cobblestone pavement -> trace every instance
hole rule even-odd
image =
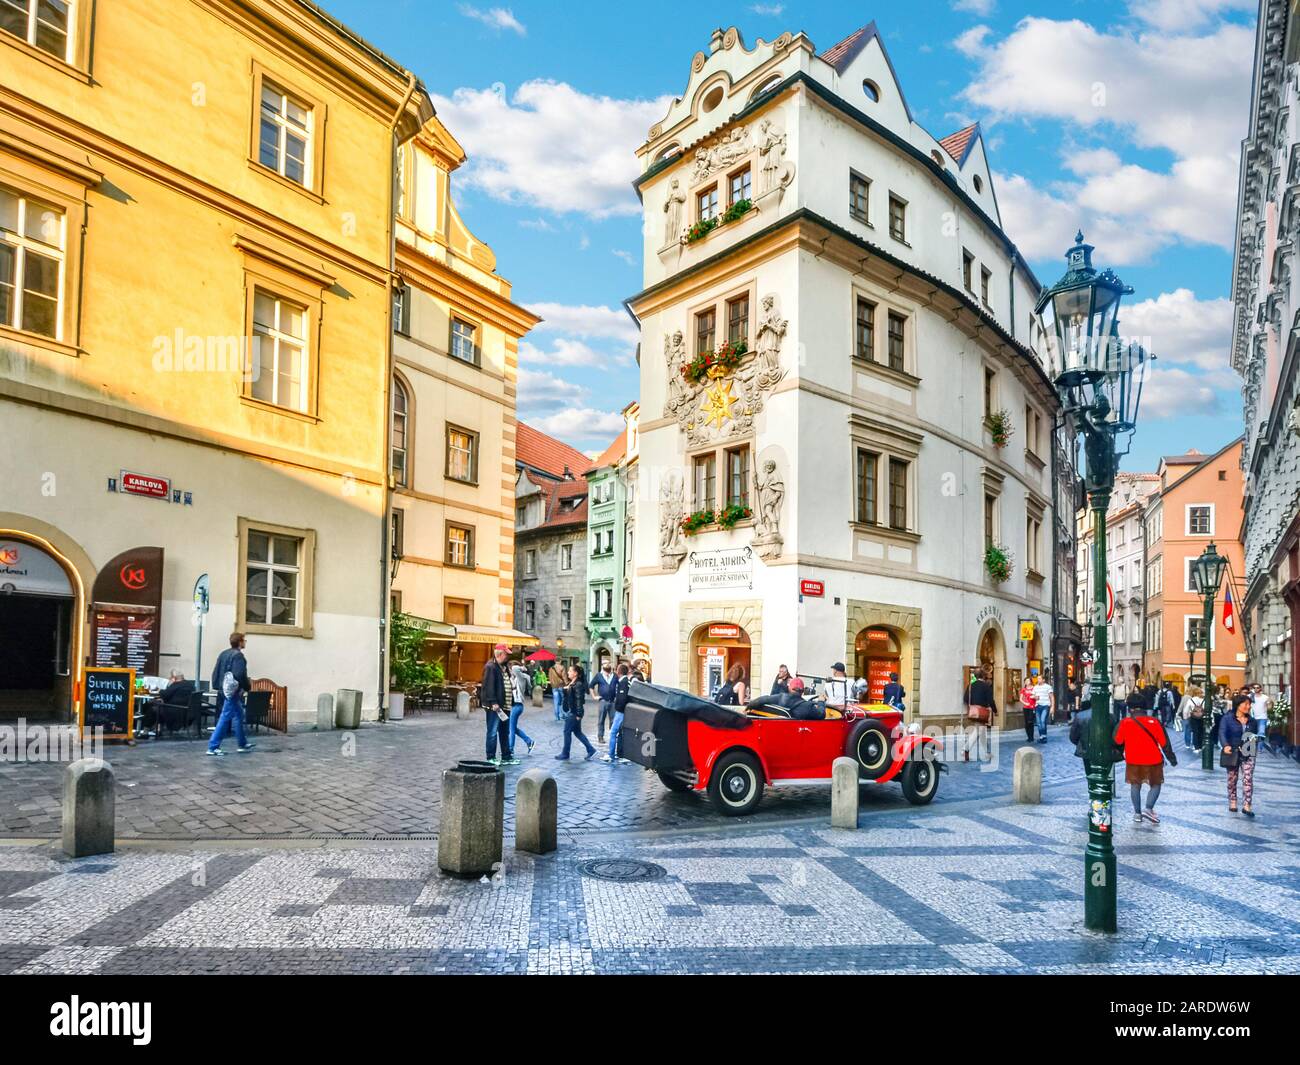
[[[105,757],[113,765],[117,783],[117,833],[121,839],[258,839],[339,836],[410,838],[436,833],[439,814],[441,772],[461,758],[483,758],[484,718],[480,713],[463,722],[448,714],[428,714],[400,722],[368,725],[355,732],[260,734],[255,752],[240,756],[228,742],[224,759],[205,757],[203,742],[176,739],[105,748]],[[703,796],[671,794],[652,773],[637,766],[584,762],[579,745],[567,764],[553,760],[561,745],[560,727],[549,709],[529,709],[521,721],[538,746],[508,771],[506,820],[512,826],[514,778],[537,765],[555,771],[561,795],[561,827],[572,833],[676,828],[716,823],[718,815]],[[0,837],[53,838],[60,833],[62,764],[0,761]],[[941,778],[938,803],[1009,792],[1012,753],[1024,734],[1016,732],[1002,742],[996,767],[956,764]],[[830,803],[828,787],[770,788],[759,811],[745,821],[759,823],[826,815]],[[1079,765],[1070,753],[1063,726],[1054,726],[1045,753],[1045,779],[1079,779]],[[873,809],[906,806],[898,783],[863,788],[863,802]],[[595,706],[586,717],[595,742]]]
[[[1227,813],[1222,775],[1184,764],[1170,773],[1161,802],[1161,826],[1116,821],[1121,932],[1105,937],[1081,929],[1084,803],[1080,784],[1061,775],[1045,789],[1043,806],[1014,806],[1001,795],[915,807],[889,805],[864,811],[858,832],[830,829],[824,805],[818,819],[791,824],[722,822],[664,833],[563,835],[559,852],[542,858],[515,855],[507,843],[507,869],[498,883],[443,878],[431,844],[351,841],[171,844],[141,841],[103,857],[66,861],[52,845],[9,840],[0,849],[0,973],[624,972],[1300,973],[1300,769],[1265,757],[1257,770],[1257,820]],[[220,772],[250,772],[241,762]]]

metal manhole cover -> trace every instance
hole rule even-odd
[[[666,868],[652,863],[631,859],[612,859],[604,858],[588,860],[578,863],[579,872],[583,875],[603,880],[626,883],[651,881],[664,878],[667,874]]]

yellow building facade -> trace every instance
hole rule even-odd
[[[519,340],[540,319],[512,301],[510,283],[497,274],[493,252],[468,230],[455,208],[450,189],[451,173],[466,160],[464,150],[436,117],[401,152],[396,256],[401,285],[395,316],[392,449],[393,523],[397,563],[393,584],[393,607],[430,623],[430,654],[445,666],[449,679],[476,680],[493,644],[502,640],[520,648],[537,640],[512,629],[516,396]]]
[[[417,79],[303,0],[73,1],[65,26],[48,22],[49,5],[15,0],[28,16],[0,23],[0,426],[0,587],[0,631],[25,639],[24,665],[0,673],[0,709],[67,713],[81,665],[126,657],[142,672],[206,677],[232,628],[247,632],[250,673],[287,687],[289,713],[312,714],[319,693],[355,687],[374,713],[384,692],[383,627],[388,593],[386,472],[397,150],[433,117],[431,102]],[[208,574],[211,604],[202,659],[198,661],[192,596],[202,574]]]

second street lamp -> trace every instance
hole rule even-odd
[[[1090,614],[1095,640],[1088,741],[1089,840],[1084,857],[1085,926],[1092,930],[1114,932],[1117,926],[1116,864],[1112,836],[1113,793],[1110,714],[1111,688],[1107,620],[1106,514],[1120,458],[1127,451],[1136,420],[1148,354],[1140,346],[1121,343],[1118,333],[1118,309],[1123,296],[1134,291],[1109,270],[1098,271],[1091,265],[1092,246],[1085,243],[1081,231],[1066,255],[1068,272],[1041,296],[1034,311],[1050,322],[1053,343],[1052,376],[1069,425],[1083,437],[1086,462],[1085,482],[1092,514],[1094,603]]]
[[[1212,540],[1192,565],[1194,586],[1203,603],[1202,631],[1201,635],[1205,648],[1205,677],[1203,711],[1204,732],[1202,744],[1202,770],[1213,771],[1214,739],[1214,695],[1215,687],[1212,674],[1212,643],[1215,599],[1229,560],[1218,552]]]

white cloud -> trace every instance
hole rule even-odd
[[[981,17],[987,17],[992,14],[996,6],[995,0],[953,0],[952,7],[955,11],[971,13]]]
[[[534,417],[541,417],[560,408],[566,409],[580,403],[586,403],[589,389],[564,379],[555,374],[542,370],[535,370],[522,365],[518,371],[518,405],[521,418],[533,425]]]
[[[562,213],[575,212],[595,218],[640,213],[640,205],[630,185],[640,170],[633,151],[644,141],[649,127],[663,117],[672,98],[632,100],[585,94],[563,82],[530,79],[509,98],[503,85],[487,89],[459,88],[449,97],[434,96],[438,113],[465,147],[470,160],[458,177],[496,199]]]
[[[1177,363],[1211,371],[1228,371],[1233,311],[1233,303],[1227,298],[1200,300],[1186,287],[1121,308],[1121,331],[1127,336],[1136,338],[1164,364]]]
[[[1202,34],[1126,30],[1104,33],[1080,21],[1025,18],[1004,38],[994,41],[987,27],[979,26],[959,37],[953,45],[978,62],[977,76],[960,96],[985,111],[989,121],[1049,119],[1065,122],[1081,132],[1102,133],[1146,149],[1164,149],[1175,157],[1166,172],[1123,161],[1112,148],[1069,147],[1063,159],[1064,169],[1078,178],[1040,187],[1019,174],[998,183],[1004,226],[1028,257],[1059,256],[1078,227],[1105,252],[1105,262],[1117,265],[1144,261],[1174,242],[1232,247],[1237,160],[1249,95],[1254,31],[1225,22]]]
[[[1189,415],[1220,414],[1240,420],[1240,379],[1229,370],[1210,373],[1190,371],[1176,365],[1164,365],[1158,357],[1150,368],[1142,395],[1139,416],[1141,420],[1185,417]]]
[[[783,4],[754,4],[749,7],[750,12],[762,16],[776,17],[781,15],[785,9]]]
[[[1233,11],[1239,12],[1254,11],[1256,7],[1256,0],[1135,0],[1130,5],[1130,11],[1134,17],[1155,28],[1168,31],[1192,29],[1203,25],[1214,18]]]
[[[636,260],[632,253],[624,249],[611,249],[612,254],[620,259],[630,266],[636,266]]]
[[[544,319],[533,332],[553,331],[588,339],[602,339],[615,340],[627,345],[635,345],[640,336],[636,324],[622,307],[612,307],[542,302],[531,304],[529,309]]]
[[[574,446],[580,446],[576,441],[587,443],[597,439],[605,444],[625,429],[625,422],[619,411],[602,411],[587,407],[570,409],[538,419],[528,419],[528,424],[541,431],[564,440]]]
[[[535,219],[526,219],[520,220],[518,224],[522,227],[539,231],[547,232],[553,231],[554,227],[545,219],[540,217]]]
[[[613,359],[606,353],[598,351],[581,341],[566,337],[558,337],[553,340],[549,349],[544,350],[525,340],[520,343],[520,362],[553,366],[599,366],[609,363]]]
[[[477,21],[497,31],[509,30],[522,36],[526,34],[526,27],[517,20],[510,8],[493,7],[488,9],[477,8],[468,4],[460,4],[459,9],[461,14],[466,17]]]

